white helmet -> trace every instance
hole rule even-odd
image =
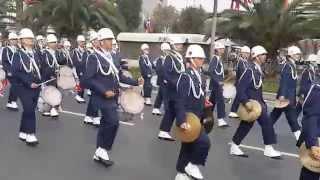
[[[205,52],[204,52],[203,48],[199,45],[190,45],[187,50],[186,52],[186,56],[184,57],[189,58],[206,58]]]
[[[319,60],[319,56],[318,56],[314,54],[310,54],[306,60],[304,61],[309,62],[318,62]]]
[[[172,44],[184,44],[186,42],[186,38],[179,36],[180,37],[175,36],[177,37],[170,37],[169,42]]]
[[[100,41],[106,39],[115,39],[114,35],[111,29],[109,28],[103,28],[99,30],[98,33],[98,40]]]
[[[16,33],[11,32],[10,34],[9,32],[8,39],[10,40],[14,40],[18,39],[18,37]]]
[[[251,50],[252,57],[254,58],[260,55],[267,54],[267,53],[266,49],[262,46],[258,45],[259,46],[254,46]]]
[[[57,38],[54,34],[50,34],[46,36],[48,37],[46,39],[47,43],[54,43],[58,42]]]
[[[28,38],[32,38],[33,40],[34,36],[34,35],[31,29],[27,28],[24,28],[20,30],[19,34],[19,38],[21,39]]]
[[[71,45],[70,41],[66,40],[63,42],[63,46],[66,47],[71,47]]]
[[[37,35],[36,38],[37,41],[44,40],[46,39],[41,35]]]
[[[98,35],[97,32],[93,31],[92,30],[89,34],[89,41],[91,42],[98,39]]]
[[[161,51],[170,50],[171,50],[171,48],[169,44],[167,43],[162,43],[161,46]]]
[[[145,50],[150,48],[148,44],[145,43],[141,45],[141,50]]]
[[[242,53],[250,53],[251,51],[249,47],[247,46],[243,46],[243,48],[242,46],[240,50],[241,52]]]
[[[217,49],[224,49],[225,47],[222,43],[218,42],[214,42],[214,48]]]
[[[82,35],[78,35],[77,38],[77,42],[82,42],[86,41],[84,36]]]
[[[292,47],[288,47],[288,55],[290,56],[299,54],[303,54],[302,53],[299,47],[295,46],[290,46]]]

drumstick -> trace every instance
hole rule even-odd
[[[40,83],[36,85],[41,86],[48,83],[53,81],[57,79],[55,78],[53,78],[51,79],[41,83]]]

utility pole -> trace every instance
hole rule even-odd
[[[212,25],[211,40],[210,56],[210,58],[213,57],[214,53],[214,49],[215,49],[214,45],[216,32],[217,20],[217,16],[218,4],[218,0],[214,0],[213,11]]]

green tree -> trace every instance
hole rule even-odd
[[[180,16],[176,25],[173,30],[179,33],[203,33],[204,23],[205,21],[208,17],[208,15],[202,7],[199,8],[189,7],[182,10]]]
[[[34,4],[26,8],[23,16],[25,25],[32,24],[32,28],[37,32],[45,31],[46,27],[52,25],[55,29],[59,35],[64,35],[70,37],[74,37],[78,34],[88,30],[90,28],[95,28],[108,27],[112,28],[115,32],[119,32],[125,30],[126,26],[123,18],[118,11],[114,4],[109,1],[103,0],[94,0],[96,1],[88,0],[45,0]]]
[[[304,38],[313,37],[319,32],[320,8],[320,3],[316,0],[295,0],[287,7],[285,7],[282,0],[261,0],[261,2],[254,4],[254,8],[245,7],[247,11],[243,12],[233,11],[227,11],[221,14],[217,29],[219,34],[233,39],[237,39],[243,41],[252,46],[259,44],[265,46],[272,57],[276,56],[278,49],[283,48]]]
[[[172,28],[177,22],[179,15],[178,11],[172,6],[163,6],[159,5],[154,9],[153,14],[153,16],[152,17],[155,24],[155,32],[172,32]]]
[[[126,23],[127,26],[129,31],[133,31],[137,29],[141,22],[141,18],[140,14],[142,9],[142,0],[117,0],[117,2],[118,8],[120,12],[125,19]]]

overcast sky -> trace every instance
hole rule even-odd
[[[174,6],[178,9],[181,9],[186,7],[187,6],[195,5],[198,6],[201,4],[204,9],[209,12],[212,12],[213,10],[213,1],[215,0],[168,0],[169,4]],[[231,2],[231,0],[218,0],[218,8],[219,12],[224,10],[230,8]]]

